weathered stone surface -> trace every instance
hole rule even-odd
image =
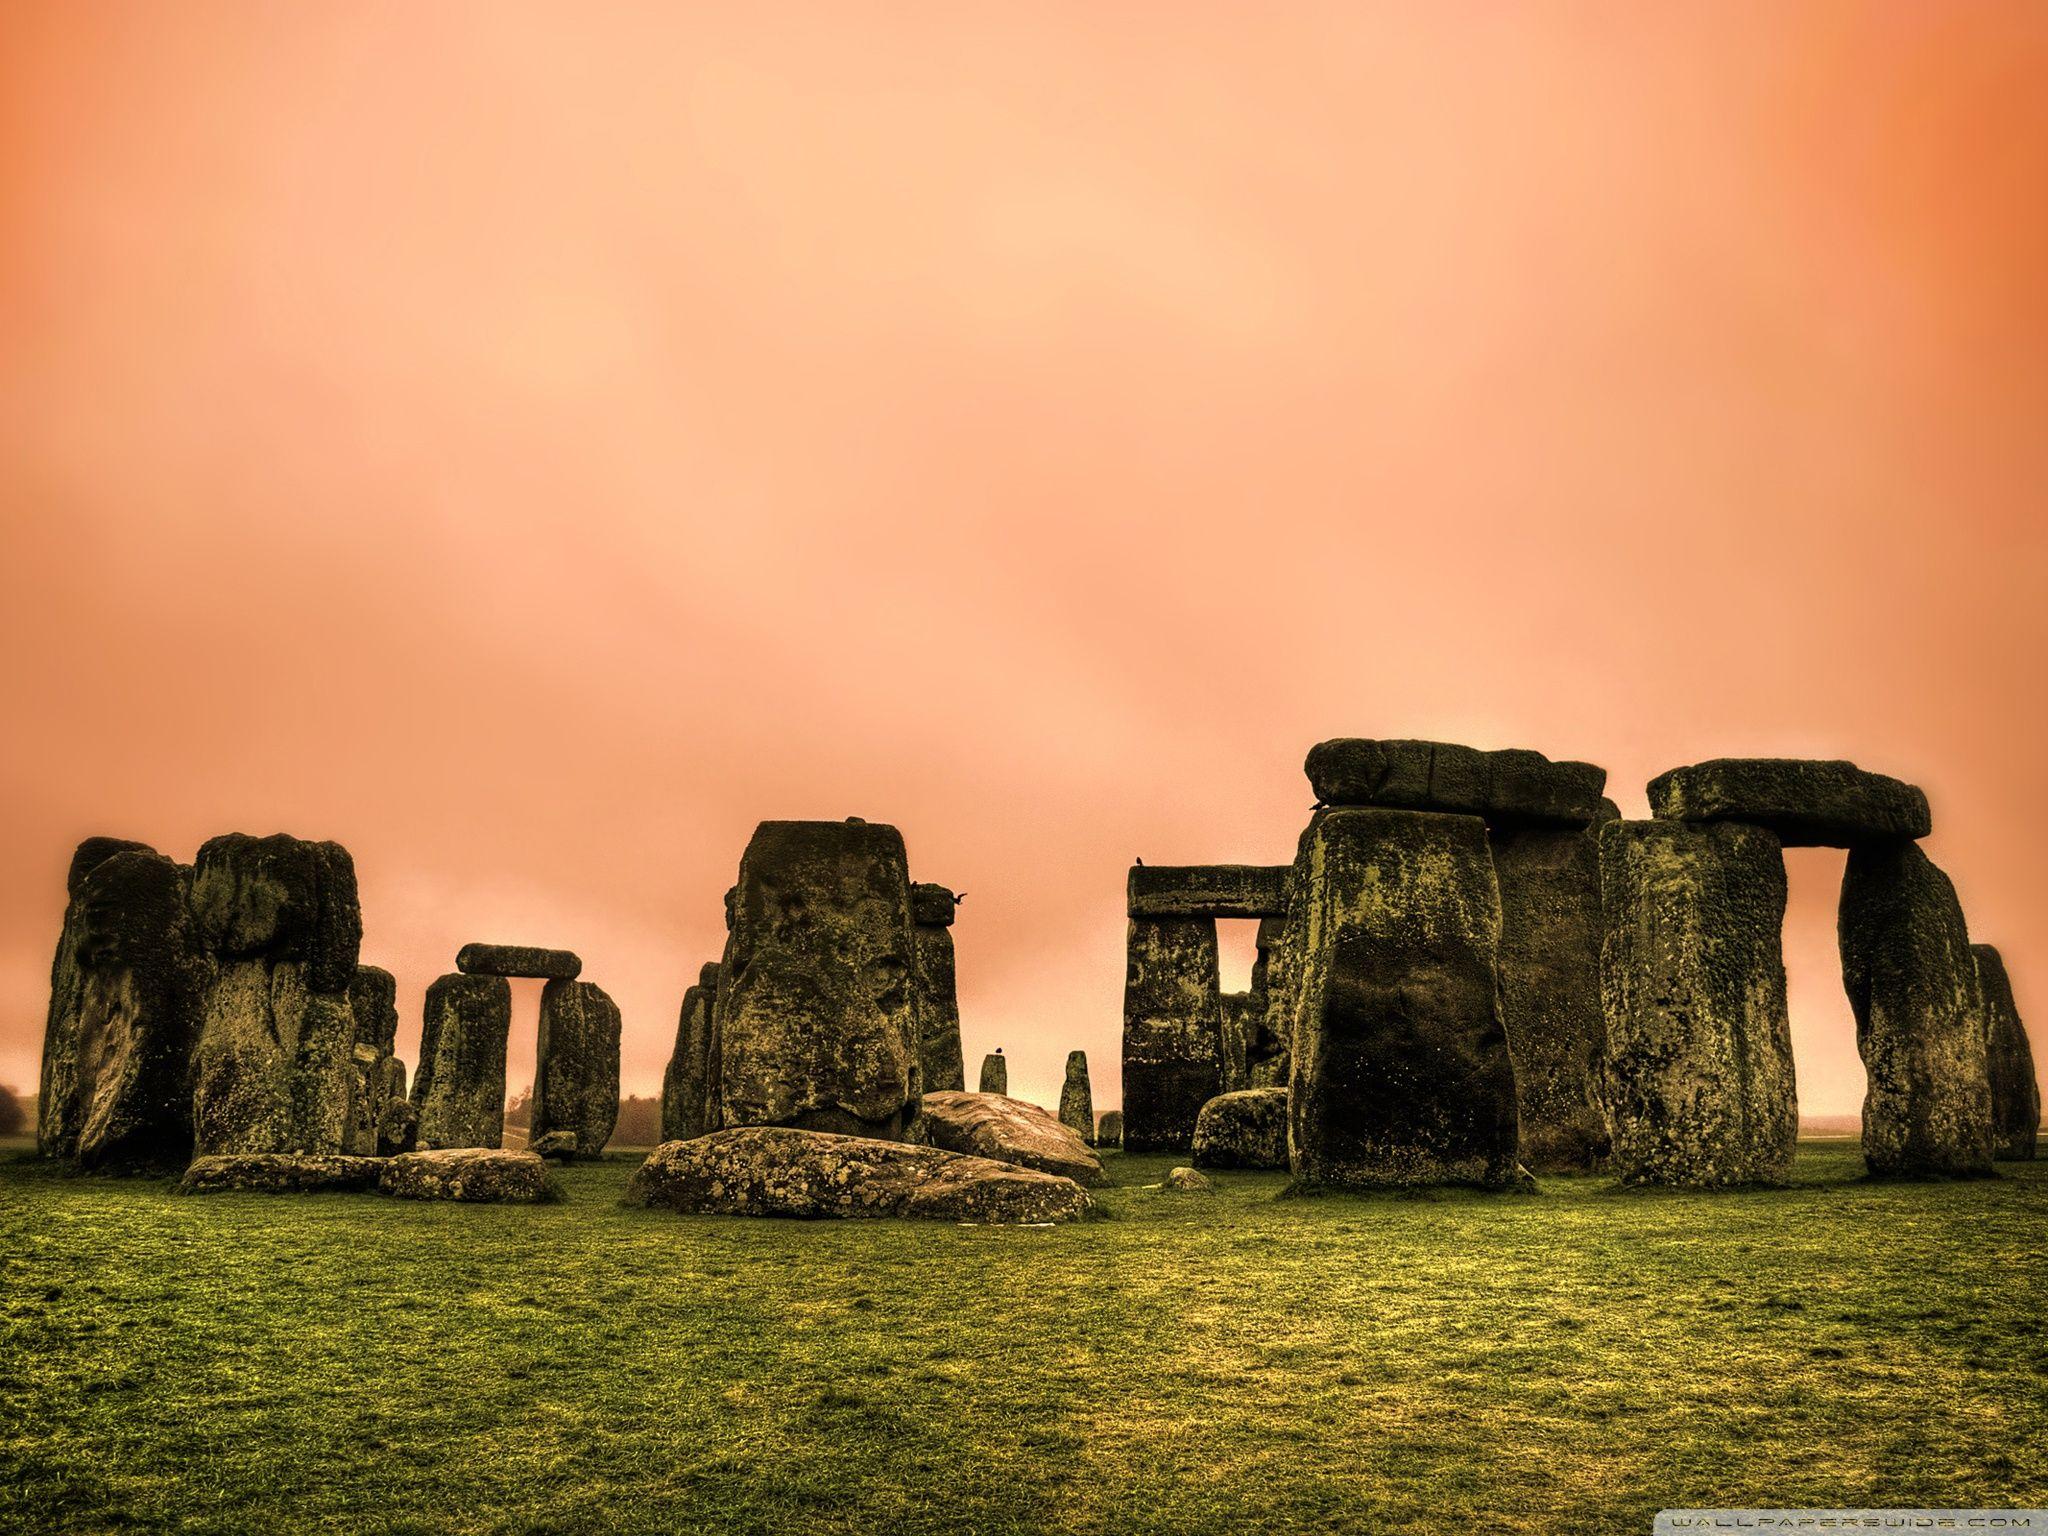
[[[1123,1140],[1123,1116],[1121,1110],[1103,1112],[1098,1118],[1094,1145],[1098,1148],[1121,1148]]]
[[[681,1008],[675,1045],[664,1078],[662,1104],[662,1140],[690,1139],[715,1128],[718,1120],[713,1092],[717,1078],[714,1052],[713,1017],[719,972],[718,963],[702,966],[698,983],[686,990]]]
[[[620,1102],[621,1011],[615,1001],[593,982],[549,980],[542,991],[530,1135],[538,1139],[554,1132],[570,1132],[582,1156],[599,1156],[615,1128]]]
[[[69,900],[54,962],[39,1089],[38,1146],[42,1153],[97,1168],[181,1166],[192,1152],[192,1063],[208,969],[186,910],[190,871],[147,849],[115,839],[92,839],[73,857]]]
[[[1782,949],[1786,881],[1779,841],[1768,830],[1737,823],[1698,825],[1667,821],[1615,821],[1598,829],[1603,915],[1601,973],[1607,1044],[1599,1086],[1611,1139],[1611,1166],[1624,1183],[1707,1187],[1783,1183],[1790,1168],[1798,1126]]]
[[[1133,917],[1196,917],[1244,919],[1284,916],[1287,909],[1289,866],[1234,865],[1164,866],[1139,864],[1130,868],[1127,879],[1127,913]]]
[[[156,850],[145,842],[101,836],[88,838],[77,845],[67,872],[67,898],[75,899],[80,893],[84,879],[94,869],[117,853],[132,852],[154,855]]]
[[[1289,1103],[1292,1163],[1298,1186],[1378,1187],[1457,1183],[1499,1188],[1527,1183],[1517,1161],[1517,1120],[1513,1073],[1500,1014],[1496,959],[1500,920],[1498,894],[1484,825],[1478,818],[1409,811],[1347,808],[1319,811],[1306,831],[1306,867],[1295,898],[1305,909]]]
[[[778,1127],[735,1128],[657,1148],[635,1174],[625,1198],[630,1204],[697,1213],[803,1218],[896,1216],[984,1223],[1033,1224],[1072,1220],[1091,1209],[1090,1196],[1072,1179],[927,1146]]]
[[[194,1149],[196,1155],[278,1152],[337,1154],[343,1149],[353,1088],[353,1022],[346,991],[318,991],[308,986],[309,962],[253,957],[222,961],[205,996],[199,1043],[195,1054]]]
[[[853,821],[760,823],[742,859],[735,912],[715,1007],[721,1114],[724,1126],[778,1125],[893,1140],[915,1136],[922,1088],[909,885],[903,839],[894,826]]]
[[[1254,1025],[1252,1019],[1253,1000],[1250,992],[1225,992],[1219,994],[1219,1046],[1222,1068],[1221,1091],[1229,1092],[1248,1086],[1250,1038]]]
[[[1175,1167],[1168,1171],[1159,1187],[1165,1192],[1183,1194],[1213,1194],[1214,1184],[1202,1173],[1192,1167]]]
[[[1606,1039],[1599,964],[1602,935],[1599,847],[1595,830],[1529,829],[1504,830],[1491,835],[1502,913],[1499,965],[1504,1026],[1516,1074],[1522,1163],[1536,1174],[1592,1169],[1604,1163],[1610,1142],[1598,1094],[1597,1072]]]
[[[236,833],[213,838],[200,847],[194,869],[190,903],[207,950],[225,962],[255,958],[303,963],[302,983],[309,993],[345,993],[354,979],[360,949],[361,925],[356,876],[351,856],[337,843],[308,841],[281,834],[259,837]]]
[[[998,1094],[947,1091],[925,1095],[925,1131],[930,1144],[943,1150],[1005,1162],[1070,1178],[1090,1188],[1108,1182],[1099,1160],[1071,1127],[1039,1106]]]
[[[1991,1172],[1993,1130],[1985,1011],[1965,923],[1952,883],[1913,841],[1861,843],[1850,851],[1841,894],[1838,929],[1846,990],[1857,1021],[1858,1044],[1868,1079],[1862,1117],[1862,1141],[1868,1172],[1877,1177],[1974,1176]]]
[[[407,1096],[407,1073],[405,1063],[394,1057],[385,1057],[381,1063],[383,1084],[380,1095],[381,1110],[378,1125],[376,1152],[380,1156],[390,1156],[415,1150],[417,1145],[417,1111]]]
[[[378,1187],[383,1194],[402,1198],[507,1203],[532,1203],[557,1199],[558,1189],[550,1182],[542,1158],[535,1153],[474,1147],[412,1152],[385,1160]]]
[[[546,1160],[570,1161],[578,1155],[579,1139],[575,1131],[557,1130],[542,1134],[530,1143],[528,1150]]]
[[[349,986],[351,1012],[355,1027],[354,1043],[371,1046],[383,1056],[393,1052],[398,1022],[395,980],[390,972],[376,966],[358,965]]]
[[[950,927],[955,921],[959,897],[949,888],[936,883],[920,882],[912,885],[912,922],[919,927]]]
[[[385,1107],[383,1097],[388,1080],[383,1070],[384,1057],[373,1046],[358,1044],[352,1046],[350,1092],[342,1145],[343,1154],[370,1157],[376,1156]]]
[[[466,974],[571,981],[580,975],[582,964],[579,956],[570,951],[533,946],[470,943],[462,947],[457,956],[457,971]]]
[[[386,1163],[378,1157],[332,1154],[258,1153],[211,1155],[192,1160],[175,1192],[182,1194],[202,1194],[228,1192],[301,1193],[364,1191],[375,1189]]]
[[[422,1039],[411,1099],[417,1114],[417,1143],[422,1149],[495,1148],[502,1143],[507,1043],[510,1029],[511,999],[509,983],[502,977],[454,973],[438,978],[428,989],[422,1016]]]
[[[1584,827],[1597,818],[1606,778],[1605,769],[1583,762],[1555,761],[1528,749],[1483,750],[1455,744],[1424,741],[1341,738],[1319,743],[1309,751],[1305,767],[1318,803],[1331,806],[1371,806],[1483,816],[1495,828],[1514,826]]]
[[[397,1025],[396,983],[389,972],[377,967],[358,965],[349,989],[350,1009],[356,1036],[351,1058],[351,1092],[343,1151],[360,1156],[380,1155],[392,1077],[386,1064],[391,1061]],[[398,1080],[402,1087],[404,1068],[398,1068]]]
[[[1077,1050],[1070,1053],[1067,1059],[1061,1095],[1058,1119],[1085,1143],[1092,1141],[1095,1121],[1086,1052]]]
[[[1201,1105],[1223,1089],[1224,1062],[1215,921],[1207,918],[1132,918],[1128,922],[1122,1068],[1125,1145],[1134,1152],[1190,1148],[1195,1120]]]
[[[1979,984],[1987,1019],[1987,1067],[1992,1103],[1995,1160],[2034,1160],[2040,1119],[2039,1087],[2029,1040],[2017,1010],[2009,976],[1999,951],[1992,945],[1973,945]]]
[[[978,1078],[978,1090],[984,1094],[1007,1095],[1008,1089],[1007,1061],[1000,1050],[985,1056]]]
[[[1288,927],[1287,919],[1275,917],[1261,920],[1256,935],[1256,954],[1244,1007],[1242,1025],[1245,1037],[1245,1059],[1241,1087],[1285,1086],[1290,1072],[1290,1043],[1292,1031],[1292,975],[1283,941]]]
[[[920,924],[913,929],[913,951],[920,1035],[920,1061],[925,1092],[964,1090],[964,1064],[957,991],[955,951],[951,932],[948,927]]]
[[[1775,833],[1783,845],[1852,847],[1862,842],[1922,838],[1932,830],[1928,800],[1920,788],[1840,760],[1770,759],[1717,759],[1668,771],[1649,782],[1648,793],[1652,814],[1659,819],[1704,822],[1730,820],[1760,825]]]
[[[1197,1120],[1193,1143],[1194,1163],[1201,1168],[1279,1169],[1289,1167],[1288,1132],[1288,1092],[1286,1088],[1264,1087],[1224,1093],[1204,1104]]]

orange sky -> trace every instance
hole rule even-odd
[[[916,873],[969,891],[956,933],[968,1059],[1002,1043],[1017,1091],[1050,1102],[1067,1049],[1088,1049],[1101,1105],[1115,1100],[1127,863],[1284,860],[1307,813],[1304,749],[1330,734],[1430,736],[1602,761],[1628,815],[1655,771],[1715,754],[1841,754],[1924,783],[1975,936],[2006,948],[2022,1010],[2048,1020],[2048,550],[2048,6],[1866,3],[876,6],[0,5],[0,1080],[32,1086],[69,847],[88,832],[145,838],[181,857],[226,829],[342,839],[361,870],[368,959],[398,972],[408,1058],[422,989],[467,939],[569,945],[625,1008],[628,1088],[656,1087],[685,983],[723,944],[720,898],[757,819],[861,815],[903,827]],[[1788,952],[1804,1108],[1854,1110],[1862,1089],[1831,936],[1839,853],[1796,852]],[[530,1073],[533,997],[522,995],[512,1073]]]

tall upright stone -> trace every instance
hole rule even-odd
[[[920,1057],[925,1092],[964,1091],[965,1083],[957,987],[955,951],[951,930],[959,901],[954,892],[938,884],[920,883],[913,886],[913,943],[921,1036]]]
[[[208,971],[187,908],[190,870],[136,843],[94,838],[81,845],[72,863],[67,909],[54,963],[39,1094],[38,1145],[44,1155],[66,1158],[87,1167],[182,1166],[190,1158],[192,1059]]]
[[[1300,978],[1289,1089],[1290,1161],[1299,1187],[1383,1187],[1456,1183],[1498,1188],[1526,1182],[1518,1165],[1514,1077],[1501,1020],[1496,956],[1500,924],[1499,900],[1484,824],[1476,815],[1344,807],[1317,811],[1306,832],[1292,900],[1301,920]]]
[[[1797,1110],[1782,953],[1786,882],[1779,840],[1768,830],[1735,822],[1613,821],[1598,829],[1604,935],[1600,959],[1607,1046],[1600,1086],[1611,1140],[1613,1169],[1624,1183],[1703,1187],[1783,1183],[1790,1168],[1797,1132]]]
[[[715,1012],[722,1122],[726,1127],[772,1125],[893,1140],[916,1139],[922,1084],[910,888],[903,838],[894,827],[851,819],[844,822],[761,822],[743,857]]]
[[[352,1155],[378,1155],[393,1077],[387,1065],[393,1058],[397,1021],[395,978],[381,967],[358,965],[349,988],[350,1008],[355,1032],[351,1061],[352,1068],[351,1097],[343,1151]]]
[[[698,982],[686,990],[681,1009],[675,1046],[664,1077],[662,1101],[662,1141],[691,1139],[717,1129],[717,1114],[712,1092],[717,1077],[712,1026],[720,966],[715,962],[701,966]]]
[[[1008,1096],[1008,1082],[1007,1061],[999,1048],[996,1052],[985,1055],[978,1078],[978,1092]]]
[[[1059,1120],[1092,1146],[1095,1136],[1095,1120],[1086,1053],[1076,1049],[1070,1052],[1067,1060],[1059,1107]]]
[[[1195,1122],[1202,1105],[1223,1090],[1224,1065],[1216,920],[1205,917],[1132,917],[1128,923],[1122,1055],[1124,1146],[1135,1153],[1191,1148]]]
[[[542,989],[529,1145],[550,1133],[565,1132],[576,1136],[575,1156],[592,1159],[601,1153],[615,1129],[620,1103],[621,1012],[615,1001],[596,984],[579,980],[549,980]]]
[[[458,973],[441,976],[429,986],[423,1008],[420,1053],[410,1098],[416,1112],[416,1145],[422,1150],[501,1146],[506,1093],[506,1056],[511,1018],[510,982],[499,976]]]
[[[361,923],[353,861],[337,843],[232,834],[210,840],[200,848],[192,878],[191,907],[203,943],[214,962],[195,1055],[194,1155],[279,1152],[339,1154],[347,1135],[354,1080],[355,1026],[348,992],[357,969]]]
[[[1225,1092],[1246,1087],[1252,1027],[1252,995],[1249,990],[1242,992],[1219,992],[1220,1047],[1222,1062],[1222,1081]]]
[[[1981,1175],[1992,1171],[1993,1120],[1987,1056],[1987,1020],[1962,911],[1949,878],[1911,841],[1863,842],[1850,850],[1841,896],[1838,929],[1845,985],[1857,1022],[1858,1044],[1868,1077],[1861,1135],[1868,1171],[1877,1177],[1947,1177]]]
[[[2034,1160],[2040,1119],[2039,1088],[2029,1041],[2015,1004],[2011,983],[2000,953],[1994,946],[1981,944],[1972,946],[1977,963],[1978,981],[1987,1016],[1987,1068],[1993,1111],[1994,1158],[2000,1160]]]
[[[1245,1009],[1245,1054],[1244,1087],[1285,1087],[1290,1075],[1290,1046],[1292,1031],[1292,982],[1284,940],[1288,919],[1282,915],[1260,919],[1257,929],[1255,955]]]
[[[1596,1168],[1607,1158],[1609,1137],[1598,1094],[1597,1073],[1606,1038],[1600,986],[1601,907],[1599,845],[1594,830],[1521,828],[1491,834],[1502,916],[1499,962],[1504,1023],[1517,1081],[1522,1163],[1537,1174]]]

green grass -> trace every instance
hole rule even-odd
[[[2048,1163],[1960,1185],[1866,1185],[1852,1144],[1806,1146],[1793,1190],[1712,1196],[1618,1193],[1606,1179],[1548,1179],[1541,1195],[1276,1199],[1281,1175],[1219,1175],[1212,1199],[1146,1190],[1172,1160],[1113,1157],[1112,1220],[1048,1230],[692,1219],[616,1205],[635,1155],[568,1171],[569,1203],[531,1208],[415,1204],[361,1196],[175,1198],[165,1183],[76,1178],[0,1153],[0,1530],[32,1532],[974,1532],[1453,1531],[1643,1533],[1660,1505],[2048,1504]]]

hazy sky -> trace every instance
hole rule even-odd
[[[1842,755],[1922,782],[1976,937],[2005,947],[2023,1011],[2048,1020],[2048,549],[2048,7],[1899,4],[1117,4],[714,6],[0,4],[0,819],[0,1081],[33,1085],[68,849],[85,833],[141,837],[182,858],[227,829],[341,839],[356,854],[370,960],[398,973],[408,1058],[423,988],[469,939],[571,946],[624,1007],[627,1087],[656,1087],[684,985],[724,941],[720,899],[756,820],[856,814],[902,826],[917,874],[970,892],[956,929],[968,1060],[1005,1045],[1016,1091],[1049,1102],[1067,1049],[1088,1050],[1101,1106],[1116,1102],[1127,864],[1287,858],[1308,810],[1303,751],[1330,734],[1428,736],[1602,761],[1627,815],[1656,771],[1717,754]],[[1831,935],[1840,854],[1797,852],[1787,947],[1803,1107],[1854,1110],[1863,1090]],[[531,1071],[533,992],[515,1024],[514,1084]]]

